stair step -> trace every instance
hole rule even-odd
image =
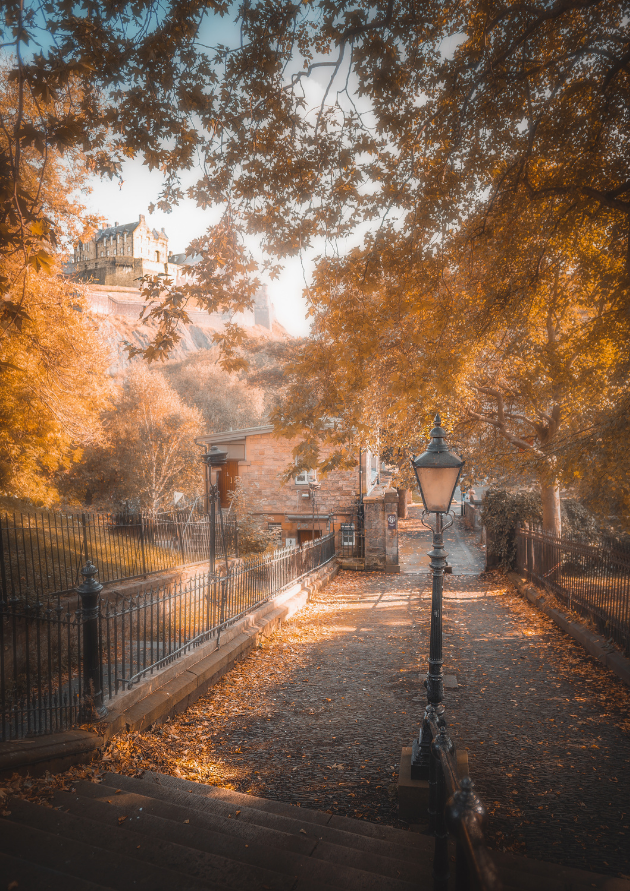
[[[57,870],[38,865],[5,853],[0,853],[0,875],[2,879],[2,889],[15,887],[17,891],[24,889],[31,891],[106,891],[105,887],[90,881],[63,873]]]
[[[239,891],[252,888],[267,888],[271,891],[291,891],[295,878],[250,863],[230,859],[229,854],[208,853],[193,844],[189,846],[182,844],[182,833],[178,824],[149,816],[133,820],[117,808],[93,800],[91,816],[77,816],[68,812],[34,806],[29,802],[20,802],[22,807],[11,807],[15,820],[44,831],[58,834],[74,842],[89,842],[103,851],[115,853],[117,859],[122,855],[132,858],[143,868],[148,863],[172,877],[176,876],[176,884],[170,886],[170,891],[184,883],[186,887],[207,888],[209,881],[213,889]],[[118,816],[128,817],[122,824],[118,823]],[[189,833],[193,842],[196,829]],[[190,830],[189,826],[181,824],[182,830]],[[223,836],[228,845],[230,840]]]
[[[210,856],[218,855],[236,862],[273,871],[277,876],[273,883],[269,880],[268,887],[277,887],[280,877],[292,886],[295,877],[317,881],[331,886],[352,889],[390,889],[394,891],[410,891],[417,888],[417,877],[421,866],[378,856],[311,839],[312,856],[276,847],[267,841],[256,840],[247,843],[244,838],[235,836],[233,830],[239,827],[240,819],[225,820],[223,832],[202,828],[200,814],[193,808],[173,808],[170,819],[145,810],[146,797],[123,792],[116,796],[114,788],[92,783],[78,783],[74,793],[58,793],[53,800],[79,819],[102,822],[120,835],[122,829],[133,834],[148,833],[152,839],[166,841],[169,847],[176,845],[202,852]],[[119,828],[118,819],[123,816],[127,818]],[[221,874],[220,879],[228,884],[229,880]],[[184,823],[183,817],[191,822]],[[262,827],[249,827],[257,830]]]
[[[417,849],[418,834],[401,829],[342,816],[333,815],[271,799],[267,799],[208,784],[203,784],[166,774],[160,774],[150,771],[145,771],[141,780],[170,788],[178,789],[202,797],[220,800],[234,807],[245,807],[295,819],[297,813],[301,821],[325,825],[358,835],[395,843]],[[113,773],[105,776],[106,782],[108,777],[115,777],[120,775]]]
[[[605,891],[630,891],[630,880],[594,873],[545,861],[540,861],[517,855],[491,850],[490,854],[495,863],[504,886],[517,889],[524,888],[530,889],[535,881],[537,891],[543,891],[546,887],[564,890],[569,887],[575,891],[582,889],[590,891],[594,888],[605,889]]]
[[[303,814],[309,812],[305,809],[277,802],[271,804],[282,804],[283,814],[264,810],[256,805],[265,800],[241,794],[235,803],[230,794],[218,796],[217,792],[231,793],[233,791],[197,784],[201,790],[212,789],[212,794],[208,795],[174,784],[165,785],[148,780],[112,774],[107,774],[104,779],[107,785],[146,795],[205,813],[234,818],[239,810],[238,820],[275,829],[283,832],[314,839],[358,851],[390,858],[398,863],[425,864],[427,856],[432,855],[433,839],[427,836],[409,833],[403,830],[395,830],[394,840],[371,837],[351,831],[361,822],[349,819],[341,825],[350,829],[340,828],[322,823],[303,822]],[[401,837],[405,843],[400,845]],[[330,819],[331,815],[322,814]]]
[[[205,891],[208,886],[184,876],[127,855],[117,849],[116,858],[104,857],[102,846],[67,837],[59,830],[65,815],[32,803],[13,799],[8,806],[12,816],[0,819],[0,852],[73,877],[90,881],[97,878],[100,885],[115,891],[145,889],[149,891]],[[48,816],[46,829],[40,828],[40,814]],[[94,841],[100,840],[98,834],[93,834]]]
[[[184,820],[189,819],[190,824],[209,831],[226,834],[241,839],[246,843],[257,843],[307,856],[311,854],[317,843],[317,839],[301,834],[297,835],[242,820],[232,811],[231,819],[215,813],[185,806],[170,800],[150,797],[142,789],[142,794],[87,781],[81,781],[74,784],[75,794],[57,793],[53,803],[69,807],[73,813],[88,813],[93,800],[107,803],[135,816],[140,812],[183,824]]]

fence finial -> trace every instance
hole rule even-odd
[[[80,587],[77,589],[79,593],[90,594],[102,590],[102,585],[94,578],[98,573],[98,569],[88,557],[86,564],[80,569],[84,580]]]

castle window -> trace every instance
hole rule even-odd
[[[158,251],[156,251],[156,256],[155,258],[157,262],[160,262],[160,252]]]

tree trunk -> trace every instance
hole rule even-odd
[[[408,505],[411,500],[411,490],[403,488],[398,488],[397,491],[399,496],[398,509],[398,517],[402,519],[407,519],[408,515]]]
[[[560,489],[558,481],[552,478],[546,478],[541,480],[541,491],[543,514],[543,530],[560,538],[562,529],[561,522]]]

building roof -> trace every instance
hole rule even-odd
[[[117,223],[113,226],[106,227],[97,231],[94,240],[97,242],[105,237],[109,237],[115,234],[125,232],[130,233],[134,231],[142,222],[146,222],[145,215],[140,215],[138,220],[124,224]],[[150,231],[156,239],[167,237],[164,229],[158,232],[155,228]]]
[[[136,227],[140,224],[140,220],[130,223],[108,227],[97,231],[94,240],[97,241],[104,237],[108,237],[114,234],[119,233],[126,232],[130,233],[134,231]]]
[[[274,425],[263,425],[253,427],[245,428],[209,434],[196,438],[197,444],[218,444],[224,442],[232,442],[244,439],[249,436],[265,435],[274,431]]]
[[[173,254],[169,256],[169,262],[181,265],[196,265],[202,258],[202,254],[191,254],[179,253],[177,254]]]

